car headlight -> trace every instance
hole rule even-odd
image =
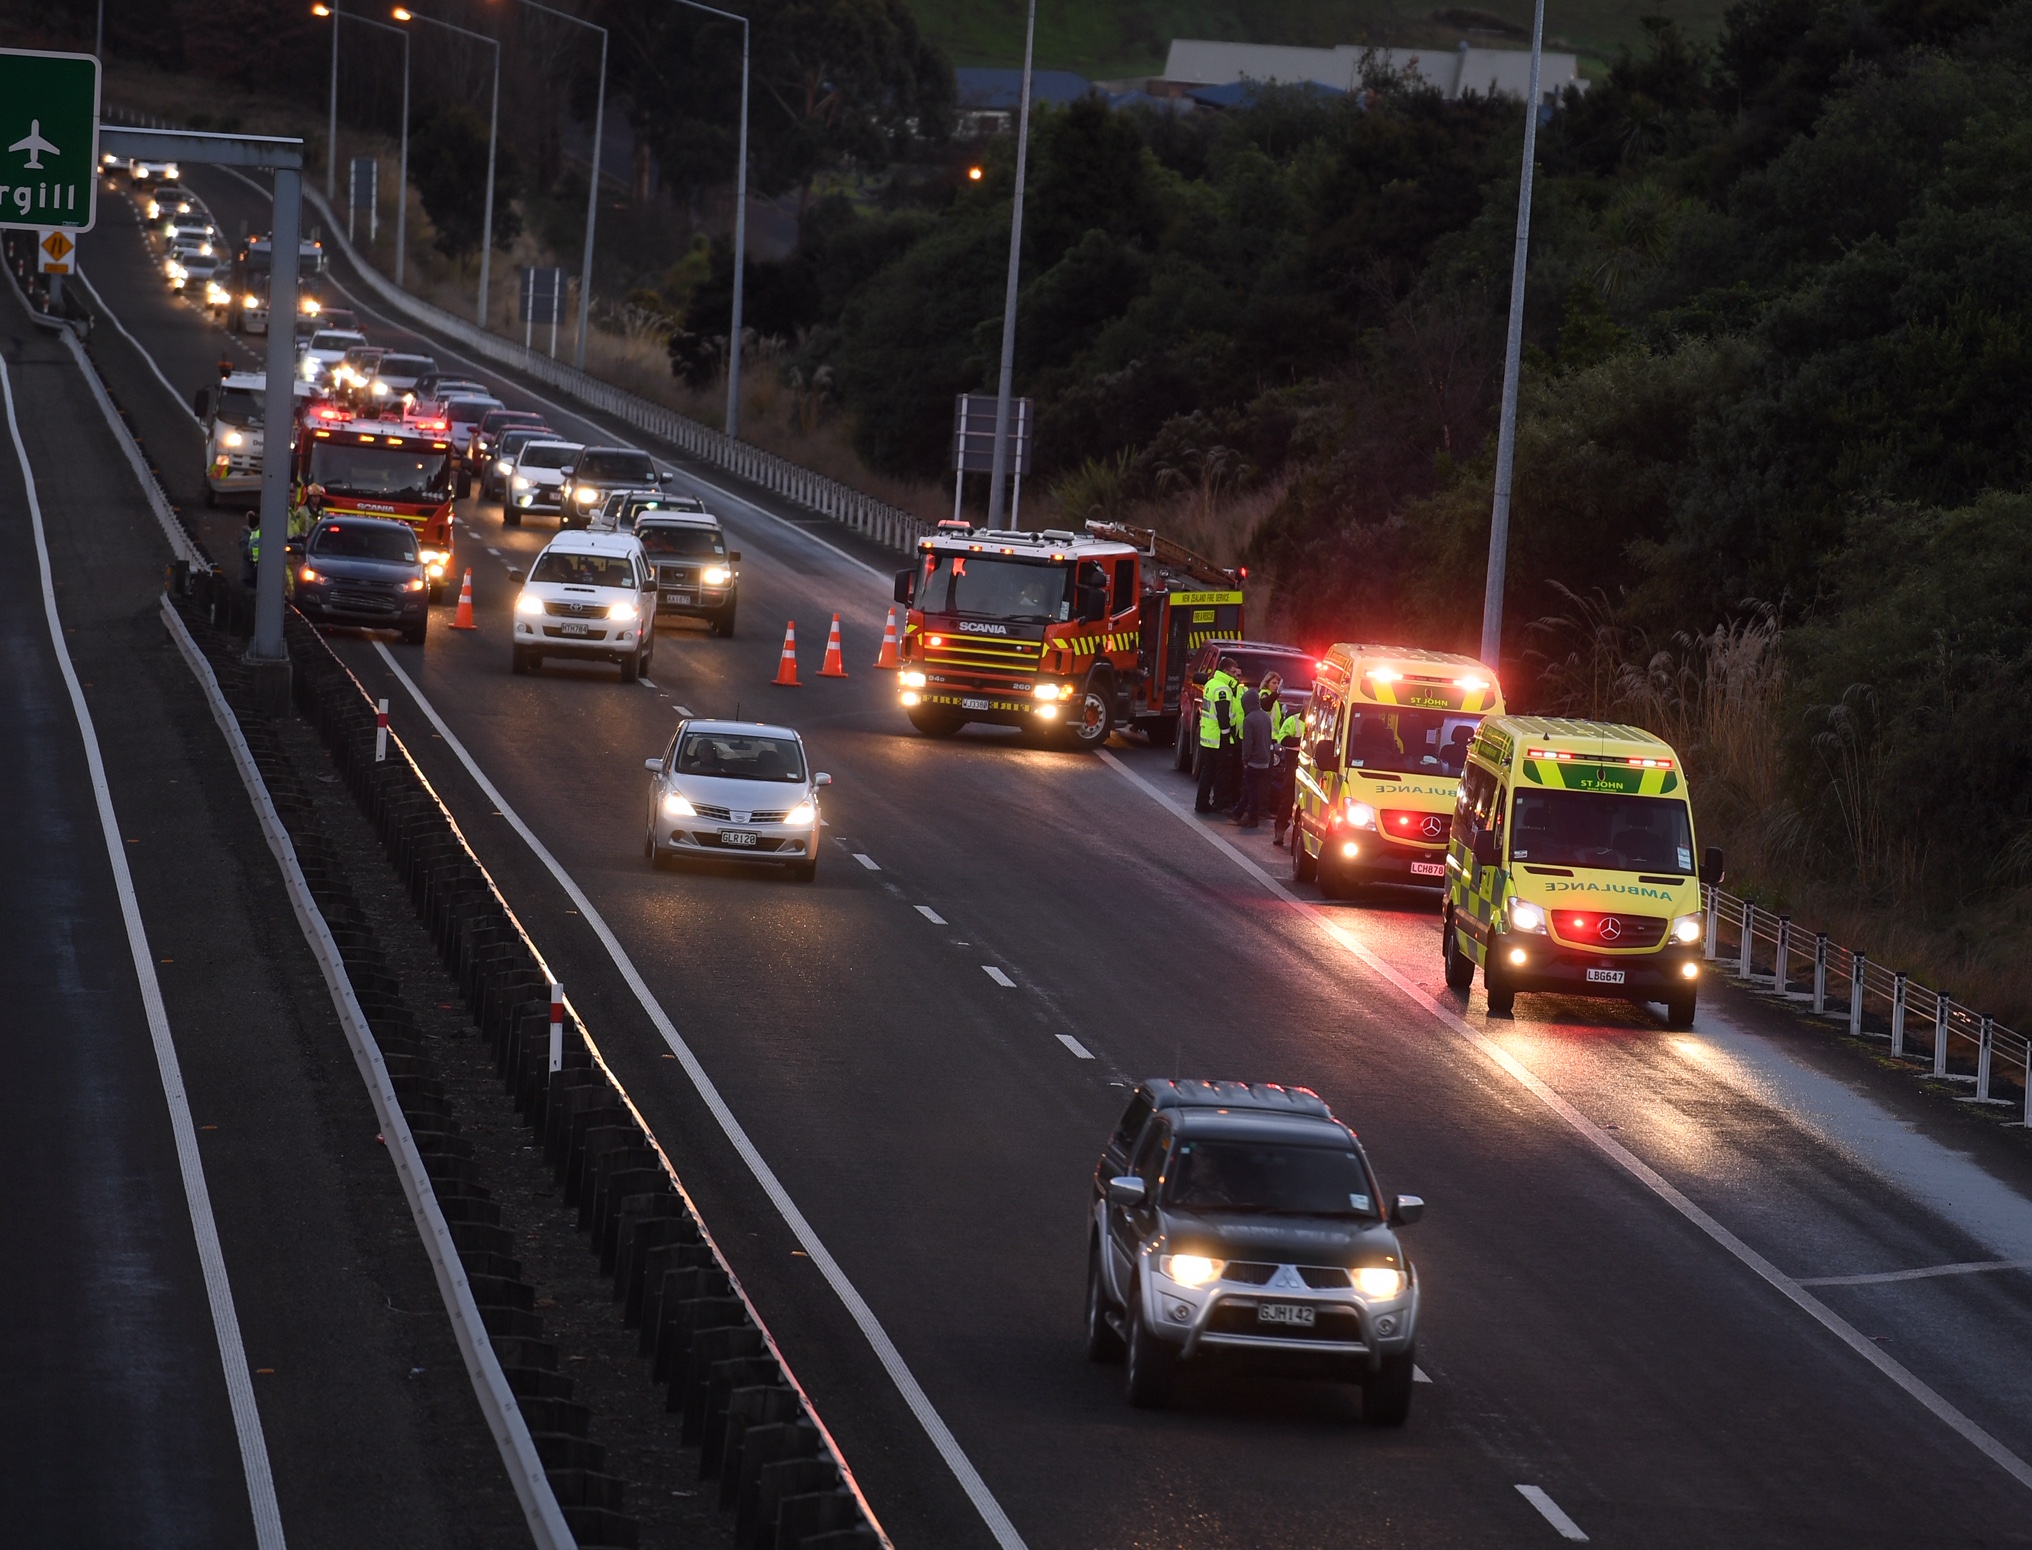
[[[1364,1267],[1354,1271],[1355,1287],[1366,1297],[1377,1299],[1389,1299],[1400,1295],[1406,1286],[1407,1278],[1402,1270],[1386,1267]]]
[[[208,242],[201,244],[199,251],[200,255],[208,257],[212,255],[212,245]]]
[[[322,582],[324,578],[313,568],[309,566],[303,566],[299,572],[299,581],[303,583],[314,584]]]
[[[1699,941],[1704,933],[1705,925],[1704,917],[1699,913],[1678,916],[1673,922],[1671,930],[1672,939],[1684,944],[1689,944]]]
[[[544,602],[542,598],[525,590],[518,597],[515,610],[519,616],[540,616],[544,611]]]
[[[513,472],[513,464],[509,459],[503,458],[497,461],[497,472],[505,475]]]
[[[573,493],[573,498],[582,505],[591,503],[599,498],[599,490],[588,487],[579,487]]]
[[[531,488],[531,482],[527,477],[516,475],[512,481],[513,488],[520,490],[525,490]]]
[[[626,601],[611,604],[607,612],[607,619],[625,622],[637,619],[639,611],[634,603]]]
[[[1546,913],[1540,905],[1512,897],[1508,902],[1509,924],[1512,931],[1541,934],[1546,931]]]
[[[705,585],[717,587],[727,584],[731,579],[731,572],[728,568],[720,566],[707,567],[703,572],[702,579]]]
[[[696,816],[696,809],[683,795],[674,791],[667,791],[662,800],[662,809],[667,816],[682,817]]]
[[[1198,1255],[1162,1255],[1159,1261],[1160,1273],[1174,1282],[1191,1287],[1201,1286],[1217,1278],[1225,1269],[1225,1261]]]
[[[244,439],[243,435],[236,430],[228,430],[221,440],[225,446],[230,448],[242,446]]]
[[[411,592],[420,592],[426,589],[426,581],[422,578],[413,578],[405,584],[404,590]]]
[[[784,822],[791,826],[804,826],[812,823],[816,815],[816,808],[810,800],[801,802],[787,813]]]
[[[377,379],[371,383],[369,391],[374,396],[380,397],[387,396],[389,389],[386,383]]]
[[[252,294],[247,294],[242,297],[242,308],[256,309],[262,306],[261,298]]]
[[[1376,828],[1376,812],[1372,805],[1357,801],[1348,803],[1346,809],[1348,824],[1354,827],[1372,829]]]
[[[926,675],[921,671],[912,670],[903,672],[900,676],[900,681],[904,686],[914,688],[923,688],[926,683]]]

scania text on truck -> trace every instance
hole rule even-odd
[[[895,600],[907,607],[899,649],[899,698],[914,725],[927,736],[949,736],[970,722],[1018,726],[1036,735],[1063,737],[1079,748],[1099,748],[1117,726],[1134,727],[1160,746],[1173,740],[1191,638],[1197,630],[1240,636],[1243,602],[1240,577],[1145,530],[1092,522],[1084,535],[1066,531],[985,531],[945,522],[937,535],[919,540],[917,565],[896,575]]]
[[[1444,887],[1447,834],[1469,740],[1485,715],[1501,713],[1503,698],[1494,671],[1471,657],[1416,649],[1346,643],[1333,646],[1317,665],[1295,781],[1297,814],[1290,854],[1294,880],[1318,880],[1322,893],[1336,899],[1367,883]]]
[[[296,443],[293,471],[294,502],[300,503],[312,485],[323,491],[323,514],[328,517],[349,514],[401,520],[415,530],[433,601],[441,599],[452,552],[450,522],[453,506],[453,452],[443,435],[418,434],[400,421],[350,421],[339,408],[323,402],[307,412]]]
[[[1573,719],[1493,717],[1480,726],[1469,752],[1450,829],[1442,939],[1447,984],[1465,992],[1481,967],[1491,1013],[1508,1014],[1520,990],[1664,1003],[1670,1028],[1686,1029],[1695,1016],[1704,935],[1701,885],[1721,882],[1723,857],[1710,847],[1696,871],[1694,825],[1683,765],[1671,747],[1641,728]]]

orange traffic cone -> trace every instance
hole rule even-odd
[[[455,629],[470,630],[475,629],[473,611],[471,569],[467,568],[464,573],[454,618],[451,627]]]
[[[895,605],[889,609],[880,651],[875,669],[897,669],[900,660],[899,656]]]
[[[794,622],[788,620],[778,672],[772,683],[779,686],[798,686],[794,630]]]
[[[848,676],[843,664],[840,617],[836,612],[832,617],[829,638],[819,676],[844,678]]]

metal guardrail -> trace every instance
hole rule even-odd
[[[1998,1084],[2020,1088],[2024,1122],[2032,1127],[2032,1039],[1954,1000],[1950,991],[1933,989],[1868,958],[1866,952],[1831,941],[1825,932],[1796,931],[1791,917],[1712,887],[1702,888],[1706,922],[1704,956],[1742,982],[1821,1015],[1845,1016],[1847,1032],[1853,1037],[1888,1039],[1893,1058],[1912,1063],[1933,1079],[1974,1084],[1970,1101],[1987,1104],[2013,1102],[1994,1095]]]

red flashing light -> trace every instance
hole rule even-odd
[[[1239,579],[1246,581],[1248,576],[1248,571],[1247,567],[1240,567],[1237,572]]]
[[[943,637],[934,635],[928,638],[928,645],[935,647],[944,645]]]

